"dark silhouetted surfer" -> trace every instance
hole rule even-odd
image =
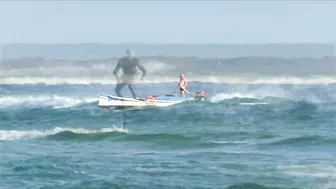
[[[116,77],[118,82],[115,89],[117,96],[122,97],[121,93],[120,92],[125,85],[129,85],[128,86],[133,96],[133,98],[138,99],[138,98],[133,88],[133,85],[136,79],[137,69],[138,68],[142,71],[142,75],[141,80],[143,80],[143,78],[146,74],[146,72],[145,68],[141,65],[140,64],[138,59],[134,57],[134,55],[132,51],[128,50],[126,50],[126,57],[119,59],[117,64],[113,72],[113,73]],[[118,76],[118,72],[121,68],[123,72],[123,73],[121,77]]]

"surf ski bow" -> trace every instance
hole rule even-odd
[[[100,95],[99,98],[98,105],[99,107],[108,108],[112,108],[133,107],[165,107],[180,103],[189,100],[195,100],[200,101],[205,100],[205,96],[204,92],[197,92],[194,98],[184,98],[177,96],[170,95],[156,96],[146,96],[146,98],[140,99],[113,96],[109,95]]]

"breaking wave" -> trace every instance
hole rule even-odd
[[[190,81],[221,83],[280,84],[325,84],[336,83],[336,78],[334,74],[336,66],[336,56],[328,56],[320,58],[287,58],[265,57],[211,58],[187,57],[168,57],[160,56],[158,57],[141,57],[141,62],[147,70],[147,74],[144,83],[152,83],[177,82],[180,73],[184,73]],[[79,61],[71,60],[61,60],[38,58],[23,58],[21,59],[6,59],[1,61],[0,78],[0,84],[34,84],[38,83],[51,84],[59,84],[63,83],[72,84],[89,84],[93,83],[110,84],[116,82],[112,72],[117,62],[117,58],[94,60]]]
[[[302,85],[325,84],[336,84],[336,76],[312,76],[308,77],[290,76],[276,76],[272,77],[258,76],[237,76],[233,77],[227,76],[199,76],[191,75],[187,77],[189,82],[216,83],[239,84],[297,84]],[[38,76],[34,77],[30,76],[19,76],[15,77],[10,76],[6,77],[0,77],[0,84],[45,84],[49,85],[68,84],[116,84],[115,77],[111,76],[93,77],[86,76],[78,77],[42,77]],[[158,76],[150,76],[146,77],[143,81],[138,80],[136,83],[140,84],[141,83],[174,83],[178,82],[178,75],[172,76],[156,75]]]
[[[97,98],[78,98],[62,96],[54,95],[47,96],[5,96],[0,98],[0,108],[36,108],[47,107],[51,107],[55,109],[63,108],[67,108],[82,104],[86,104],[91,103],[97,101]]]
[[[311,177],[321,179],[327,179],[331,181],[335,181],[336,176],[336,166],[332,164],[323,163],[317,163],[315,164],[311,164],[291,165],[287,165],[277,166],[277,169],[287,175],[293,176],[298,178],[301,177]],[[330,182],[323,188],[325,189],[329,189],[334,188],[335,184],[335,182],[334,183]],[[333,187],[330,186],[333,184]]]
[[[241,183],[243,184],[238,184],[232,185],[226,188],[227,189],[286,189],[288,188],[283,188],[275,187],[265,186],[260,184],[254,183]],[[292,189],[297,189],[295,188],[289,188]]]
[[[105,128],[94,130],[90,130],[83,128],[69,128],[57,127],[53,129],[47,130],[0,130],[0,140],[10,141],[15,140],[25,140],[36,139],[56,135],[67,135],[67,133],[78,134],[86,134],[84,135],[91,134],[100,134],[116,132],[124,133],[128,133],[128,130],[123,128],[119,128],[115,126],[111,128]]]
[[[299,137],[284,139],[267,144],[269,145],[280,146],[284,145],[299,146],[311,146],[318,145],[316,146],[323,145],[332,145],[336,143],[336,139],[334,138],[330,138],[323,136],[301,136],[303,137]]]

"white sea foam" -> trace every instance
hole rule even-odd
[[[118,132],[125,133],[129,133],[128,129],[116,127],[117,126],[114,126],[110,128],[103,128],[95,130],[91,130],[83,128],[72,128],[64,127],[66,128],[61,127],[57,127],[49,130],[0,130],[0,140],[10,141],[17,140],[24,140],[35,139],[44,137],[57,134],[66,131],[72,132],[78,134],[88,134],[105,133]]]
[[[0,108],[26,108],[47,107],[52,107],[56,109],[61,108],[66,108],[85,103],[89,103],[92,102],[97,101],[97,98],[75,98],[62,96],[52,95],[49,96],[47,95],[43,96],[5,96],[0,98]]]
[[[210,98],[210,101],[215,103],[216,102],[222,101],[223,100],[227,100],[235,98],[258,98],[257,95],[251,94],[235,93],[221,93],[217,94]]]
[[[264,105],[269,104],[264,102],[260,102],[258,103],[241,103],[239,104],[249,106],[260,105]]]
[[[336,174],[336,169],[335,165],[329,164],[309,164],[305,165],[295,165],[283,166],[279,166],[277,167],[278,169],[279,170],[286,174],[297,177],[309,177],[322,178],[326,178],[330,179],[335,178]]]
[[[302,85],[319,84],[336,84],[336,76],[325,76],[303,77],[286,76],[272,77],[262,77],[252,76],[248,77],[240,76],[233,77],[227,76],[188,76],[188,82],[204,82],[217,83],[240,84],[298,84]],[[99,76],[92,77],[88,76],[78,77],[49,77],[35,76],[37,77],[29,76],[18,76],[16,77],[12,76],[0,77],[0,84],[45,84],[49,85],[66,84],[117,84],[114,76],[108,75],[110,76]],[[156,75],[146,77],[143,81],[138,80],[137,83],[157,83],[178,82],[178,76],[174,77],[170,76]]]

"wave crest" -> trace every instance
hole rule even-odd
[[[310,85],[319,84],[336,84],[336,76],[313,76],[309,77],[289,76],[275,76],[271,77],[259,76],[227,76],[205,75],[197,75],[191,74],[187,76],[189,82],[216,83],[239,84],[272,84],[276,85],[285,84]],[[93,77],[89,76],[73,77],[68,76],[66,77],[53,76],[55,77],[31,76],[12,76],[0,77],[0,84],[44,84],[48,85],[69,84],[116,84],[115,77],[110,75],[106,76],[97,76]],[[152,75],[147,77],[142,81],[139,80],[135,82],[139,84],[144,83],[165,83],[178,82],[178,75],[170,76],[168,75],[158,74],[156,75]]]
[[[29,131],[21,130],[0,130],[0,140],[10,141],[15,140],[26,140],[35,139],[56,135],[63,135],[69,132],[76,134],[99,134],[110,133],[115,132],[126,133],[130,132],[128,130],[123,128],[119,128],[115,126],[111,127],[113,128],[103,128],[95,130],[90,130],[83,128],[69,128],[57,127],[53,129],[49,130],[27,130]]]
[[[0,108],[30,108],[51,107],[55,109],[72,107],[76,105],[90,103],[97,101],[97,98],[85,98],[87,99],[76,98],[61,96],[53,95],[49,95],[51,96],[11,96],[1,97],[0,100]]]

